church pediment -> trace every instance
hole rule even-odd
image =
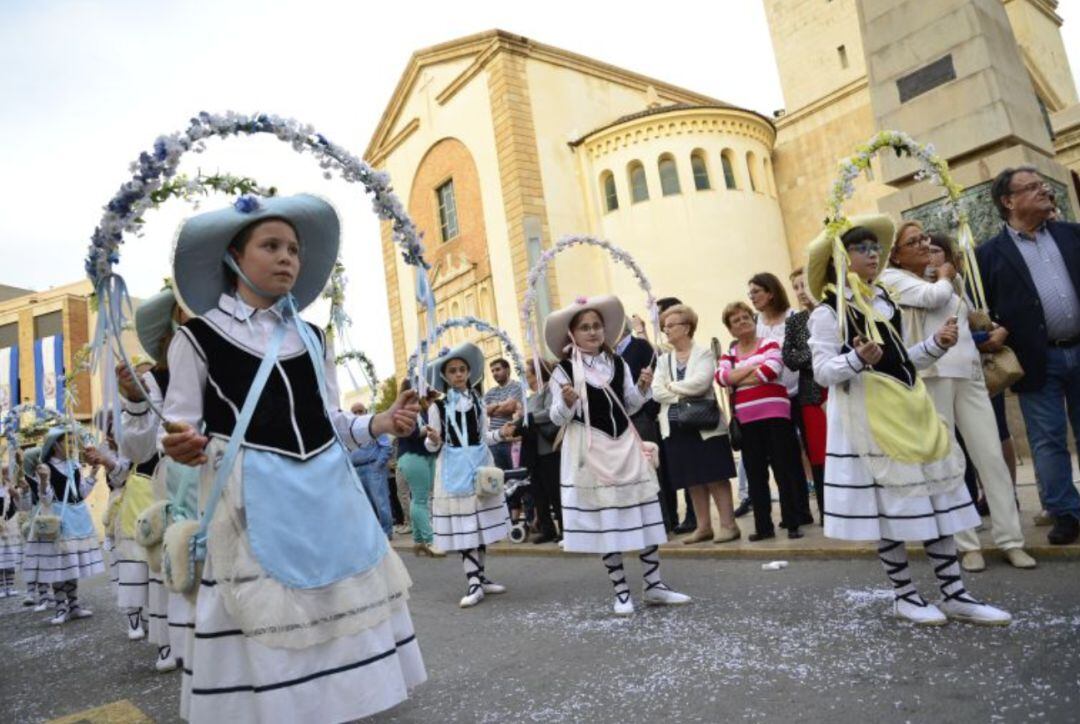
[[[431,272],[431,281],[432,289],[436,291],[454,281],[470,275],[475,276],[474,272],[476,265],[463,255],[459,254],[448,253],[435,264]]]

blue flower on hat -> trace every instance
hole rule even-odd
[[[450,348],[445,346],[440,350],[439,355],[440,357],[445,356],[450,353]]]
[[[259,210],[261,207],[259,200],[255,197],[250,195],[242,195],[234,202],[234,207],[239,213],[249,214]]]

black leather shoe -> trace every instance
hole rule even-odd
[[[557,534],[553,531],[548,532],[540,532],[535,534],[530,538],[530,542],[534,544],[542,544],[557,541]]]
[[[798,527],[794,527],[789,529],[787,535],[789,539],[796,539],[803,538],[804,534],[799,531]]]
[[[775,538],[775,531],[770,531],[766,533],[753,533],[748,536],[748,540],[751,542],[755,542],[766,539]]]
[[[692,518],[688,518],[675,527],[673,533],[680,535],[690,533],[696,530],[697,527],[696,520]]]
[[[1066,545],[1074,543],[1080,538],[1080,520],[1070,515],[1056,516],[1052,528],[1048,533],[1047,538],[1049,542],[1054,545]]]
[[[734,515],[736,518],[745,516],[747,514],[753,509],[749,498],[744,498],[735,510]]]

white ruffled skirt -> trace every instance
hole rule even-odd
[[[453,496],[447,494],[442,481],[442,453],[436,459],[432,506],[432,524],[435,545],[443,550],[454,551],[474,549],[482,545],[492,544],[507,537],[509,530],[509,513],[505,500],[502,496],[482,498],[475,495]]]

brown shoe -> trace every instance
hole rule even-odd
[[[720,544],[737,540],[741,538],[741,531],[737,525],[733,526],[735,527],[729,528],[721,526],[718,534],[713,539],[713,543]]]
[[[694,544],[710,540],[713,536],[712,530],[707,530],[703,531],[699,530],[694,532],[682,541],[685,544]]]

